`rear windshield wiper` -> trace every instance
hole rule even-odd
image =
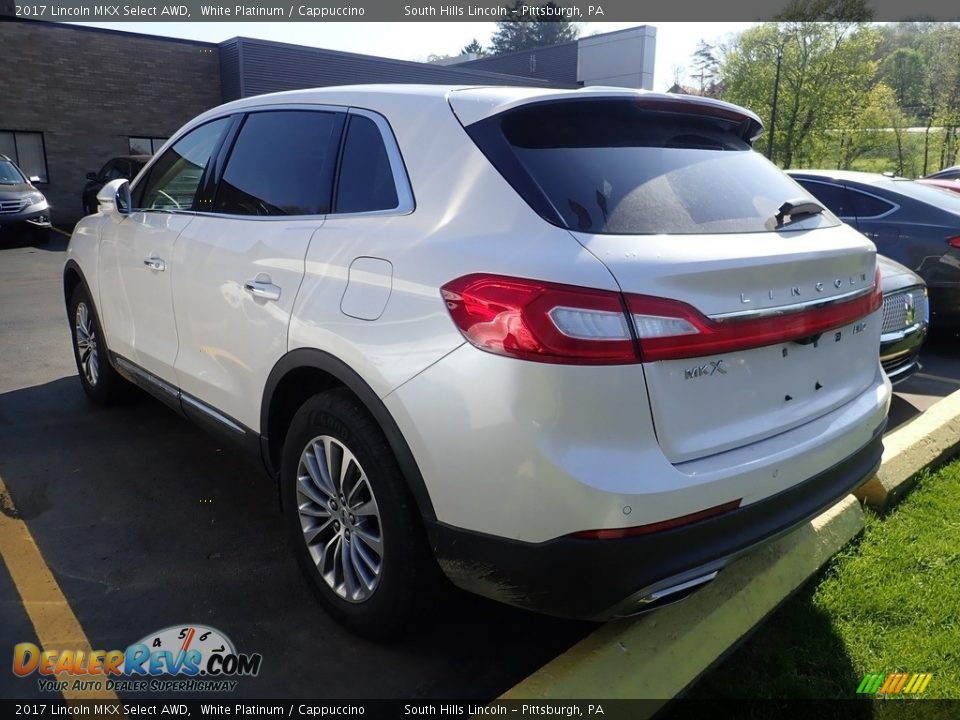
[[[805,218],[821,214],[825,211],[825,208],[817,202],[811,199],[801,198],[785,201],[778,209],[777,214],[767,222],[767,227],[771,230],[778,229],[787,225]]]

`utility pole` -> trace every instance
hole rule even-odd
[[[772,161],[772,156],[778,104],[778,99],[783,53],[783,45],[776,45],[777,57],[775,79],[773,92],[771,116],[766,157]]]

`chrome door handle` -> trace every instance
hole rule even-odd
[[[143,259],[144,265],[150,269],[161,272],[166,270],[166,264],[163,259],[152,256]]]
[[[254,280],[249,280],[244,283],[244,289],[255,297],[275,301],[280,299],[281,291],[280,287],[268,281]]]

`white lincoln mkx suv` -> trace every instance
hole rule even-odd
[[[336,619],[360,633],[383,636],[400,629],[422,603],[438,568],[456,585],[509,604],[562,616],[598,619],[629,615],[676,599],[711,580],[732,558],[810,518],[861,483],[878,465],[891,388],[878,363],[881,300],[874,247],[750,147],[762,127],[753,113],[715,100],[609,88],[572,90],[398,86],[333,87],[248,98],[215,108],[184,125],[132,182],[112,181],[98,195],[99,212],[78,223],[69,246],[64,285],[81,384],[95,402],[113,402],[133,383],[249,452],[277,482],[294,550],[321,602]]]

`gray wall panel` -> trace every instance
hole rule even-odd
[[[224,79],[224,100],[278,91],[349,84],[386,83],[462,84],[487,85],[530,85],[555,86],[559,84],[542,77],[519,77],[495,73],[472,68],[443,66],[320,49],[246,38],[237,38],[221,45],[236,43],[239,51],[239,81]],[[227,96],[227,88],[236,95]]]

